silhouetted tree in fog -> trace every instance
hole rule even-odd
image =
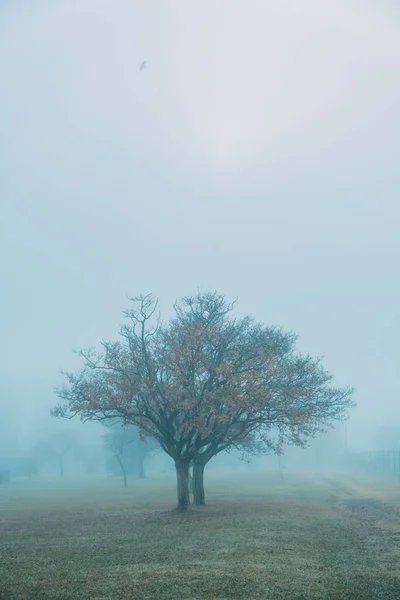
[[[80,351],[84,367],[76,374],[66,374],[67,385],[57,391],[61,403],[52,411],[55,416],[79,416],[85,420],[103,420],[119,418],[126,424],[137,425],[142,433],[157,439],[162,449],[174,459],[177,475],[178,507],[185,510],[189,504],[189,465],[193,464],[194,503],[202,505],[205,501],[203,478],[205,466],[218,453],[233,447],[249,453],[278,451],[283,444],[304,445],[308,439],[345,415],[346,409],[352,405],[352,389],[331,387],[332,376],[323,369],[318,359],[297,353],[295,348],[296,336],[277,327],[267,327],[248,317],[239,319],[233,316],[234,306],[217,293],[199,294],[176,303],[174,317],[165,323],[154,317],[158,305],[150,295],[132,299],[132,307],[124,313],[130,323],[120,328],[120,342],[102,342],[102,352]]]
[[[114,427],[103,436],[105,446],[113,455],[118,463],[122,473],[124,482],[124,487],[127,488],[127,477],[123,459],[128,446],[133,443],[133,439],[132,432],[129,428],[118,425]]]
[[[55,461],[60,477],[64,477],[65,471],[65,459],[67,455],[72,453],[76,456],[78,450],[78,446],[76,438],[73,433],[69,431],[62,430],[56,432],[38,443],[34,449],[34,453],[40,462],[45,463],[49,461]]]
[[[138,428],[132,425],[126,426],[120,420],[116,422],[112,422],[108,429],[107,433],[102,436],[106,447],[118,463],[120,469],[123,476],[125,489],[127,486],[127,477],[128,473],[135,473],[139,479],[145,479],[144,461],[156,448],[156,441],[149,438],[145,439],[141,436]]]

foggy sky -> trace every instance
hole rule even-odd
[[[1,0],[0,5],[0,202],[1,329],[0,394],[2,418],[17,421],[23,430],[48,419],[60,368],[73,368],[76,363],[71,351],[114,336],[128,295],[152,292],[159,297],[166,317],[175,298],[201,291],[217,290],[239,300],[238,311],[298,332],[300,349],[325,357],[324,365],[335,374],[337,383],[356,386],[358,407],[349,426],[360,437],[370,425],[400,419],[398,371],[399,303],[398,263],[399,253],[400,14],[394,2],[342,0],[246,0],[57,0]],[[143,59],[149,68],[138,73]]]

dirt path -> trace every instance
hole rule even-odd
[[[315,474],[314,485],[318,480],[321,490],[325,489],[330,499],[331,522],[324,516],[324,522],[318,523],[317,518],[315,524],[315,546],[318,550],[321,563],[326,565],[329,590],[326,598],[338,600],[400,600],[400,513],[398,504],[381,498],[378,485],[374,490],[374,481],[368,485],[360,484],[356,481],[350,483],[347,478],[331,477],[319,473]]]
[[[391,520],[395,523],[400,522],[400,505],[389,501],[385,501],[380,498],[379,489],[374,491],[373,487],[368,489],[358,487],[355,485],[350,485],[339,480],[329,478],[323,475],[318,476],[329,485],[337,496],[346,507],[352,511],[372,516],[378,519],[387,519]],[[364,495],[367,490],[369,492],[368,496]]]

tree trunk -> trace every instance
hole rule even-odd
[[[204,472],[205,464],[201,462],[194,461],[193,466],[193,501],[194,505],[199,506],[205,506],[204,478]]]
[[[127,487],[127,479],[126,472],[121,458],[118,454],[116,457],[116,458],[120,466],[123,475],[124,485],[125,490]]]
[[[178,504],[177,509],[182,510],[187,510],[189,507],[189,465],[187,461],[175,461],[175,465],[177,477],[177,490]]]
[[[146,475],[144,467],[145,455],[146,454],[141,454],[139,451],[137,458],[137,475],[138,479],[146,479]]]
[[[189,493],[192,494],[194,493],[193,482],[193,470],[191,465],[189,468]]]

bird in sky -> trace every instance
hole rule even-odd
[[[139,70],[140,72],[144,70],[146,67],[147,69],[147,65],[146,61],[143,61],[140,66]]]

